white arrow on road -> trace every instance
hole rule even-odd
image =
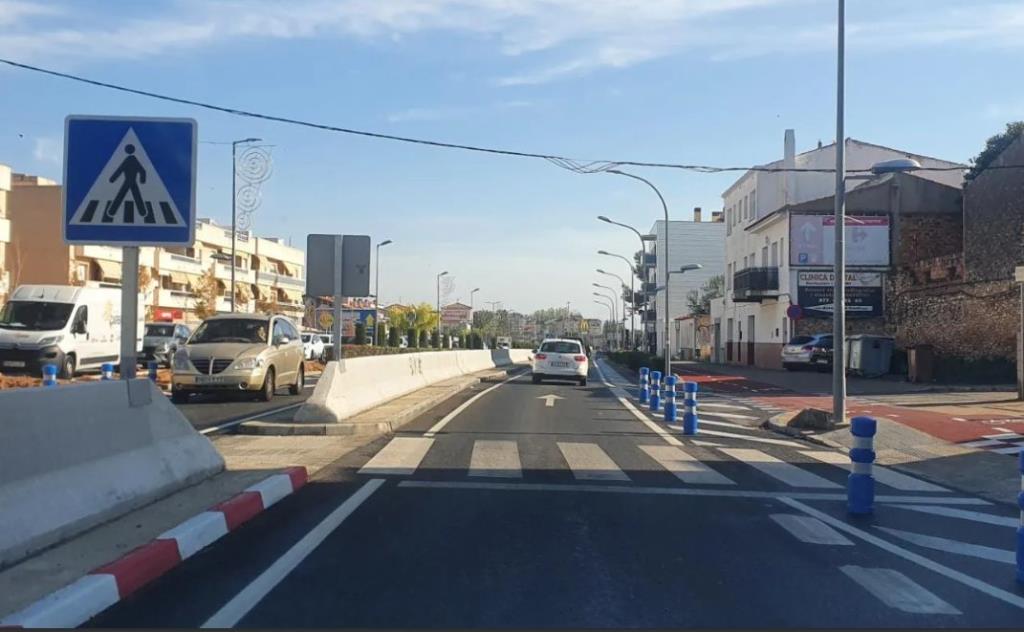
[[[563,397],[553,394],[550,394],[538,397],[538,399],[545,399],[545,407],[554,407],[556,399],[557,400],[565,399]]]

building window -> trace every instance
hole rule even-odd
[[[726,227],[726,232],[727,236],[730,235],[732,231],[731,216],[729,209],[725,209]]]
[[[788,256],[784,244],[784,238],[780,238],[779,243],[779,249],[782,265],[785,265],[788,260]]]
[[[783,317],[782,322],[782,339],[784,343],[788,341],[789,338],[788,333],[788,318]]]
[[[748,266],[748,257],[746,256],[744,256],[743,261],[743,268],[740,269],[746,269]]]
[[[86,263],[78,263],[76,266],[76,281],[83,282],[87,281],[89,276],[89,265]]]
[[[761,258],[761,267],[768,267],[768,247],[765,245],[762,249]]]
[[[755,218],[757,217],[756,194],[756,188],[750,194],[750,209],[751,217]]]
[[[771,245],[771,267],[778,267],[779,263],[778,259],[779,249],[778,250],[779,244],[778,242],[773,242]]]

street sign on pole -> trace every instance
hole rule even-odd
[[[135,377],[138,328],[138,263],[140,246],[190,245],[194,242],[196,185],[197,125],[193,119],[70,115],[65,120],[63,210],[62,233],[66,244],[93,244],[123,247],[120,374],[123,380]]]
[[[333,296],[333,311],[332,336],[334,343],[334,360],[343,358],[343,325],[342,310],[344,297],[364,297],[369,295],[371,241],[369,236],[359,235],[310,234],[307,238],[306,295],[311,296]]]

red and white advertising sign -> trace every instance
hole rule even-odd
[[[835,260],[835,219],[833,215],[792,214],[790,218],[790,264],[797,266],[810,266],[833,265]],[[889,240],[890,222],[888,216],[846,216],[846,263],[856,266],[889,266]]]

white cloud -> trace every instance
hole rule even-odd
[[[63,160],[63,148],[58,140],[50,137],[36,137],[34,143],[33,156],[38,162],[53,165],[61,165]]]
[[[544,83],[608,68],[621,68],[695,49],[713,60],[727,60],[771,54],[804,53],[834,49],[834,21],[817,0],[294,0],[173,0],[148,18],[117,17],[115,8],[86,15],[68,0],[61,4],[39,0],[0,0],[0,48],[0,55],[26,61],[136,59],[223,44],[242,39],[346,38],[375,41],[387,47],[419,33],[467,34],[492,45],[499,54],[519,60],[524,68],[493,79],[500,86],[518,86]],[[908,0],[894,4],[887,0],[864,0],[850,9],[849,44],[851,52],[878,52],[949,45],[995,48],[1024,47],[1024,4],[1007,0],[972,0],[968,8],[959,0]],[[408,113],[406,120],[435,116],[427,111]],[[808,10],[782,11],[794,5]]]

